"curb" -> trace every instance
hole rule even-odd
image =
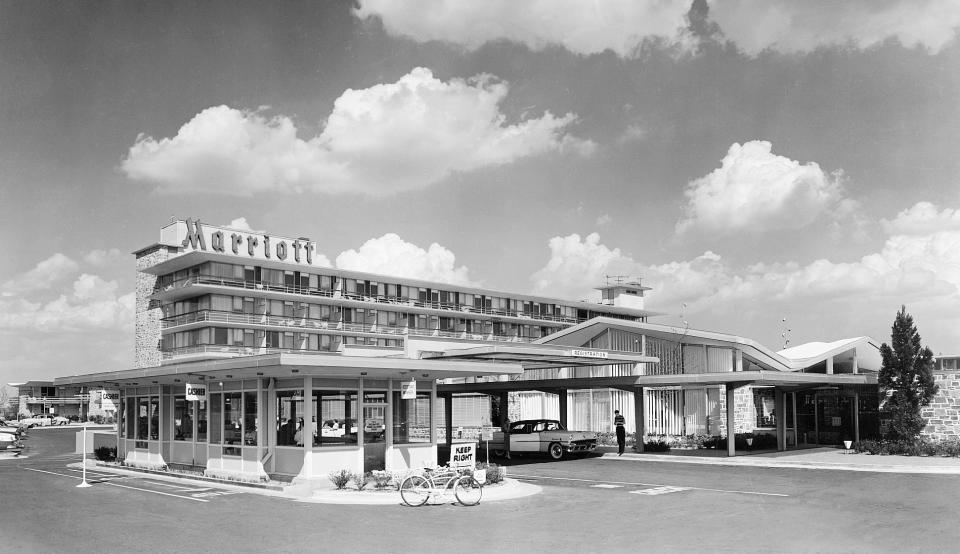
[[[940,466],[906,465],[892,464],[853,464],[845,462],[803,461],[793,461],[756,458],[714,458],[672,457],[647,455],[634,453],[625,453],[622,457],[615,454],[605,453],[600,458],[621,461],[636,461],[728,466],[737,467],[754,467],[796,469],[808,469],[871,472],[917,474],[929,474],[960,475],[960,465]]]
[[[407,507],[402,502],[399,492],[395,490],[387,491],[318,490],[308,497],[292,498],[296,501],[308,503],[354,505],[390,505]],[[538,494],[543,490],[540,486],[508,478],[503,481],[503,485],[491,487],[484,487],[481,503],[515,499]],[[426,505],[442,505],[455,503],[455,499],[451,493],[438,500],[432,500]]]

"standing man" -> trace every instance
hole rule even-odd
[[[618,455],[623,455],[625,448],[625,425],[626,421],[623,415],[620,414],[619,410],[614,410],[614,422],[618,446]]]

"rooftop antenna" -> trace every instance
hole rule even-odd
[[[781,319],[781,337],[784,341],[783,349],[787,348],[790,342],[789,333],[792,331],[786,325],[787,320],[785,317]]]

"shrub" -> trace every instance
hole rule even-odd
[[[378,490],[383,490],[389,486],[393,478],[390,472],[386,471],[381,471],[375,470],[370,473],[370,478],[374,484],[374,487]]]
[[[477,470],[481,469],[486,470],[486,484],[495,484],[503,481],[505,470],[501,467],[494,463],[482,463],[477,465]]]
[[[354,474],[348,470],[344,469],[329,473],[329,478],[336,488],[336,490],[343,490],[351,480]]]
[[[939,454],[943,456],[957,457],[960,456],[960,441],[956,440],[951,440],[939,443]]]
[[[644,443],[644,452],[669,452],[671,448],[669,443],[665,440],[655,439],[657,440],[648,441]]]
[[[369,472],[365,473],[351,473],[349,481],[353,484],[357,491],[362,491],[372,480],[372,474]]]
[[[94,455],[97,460],[106,462],[115,461],[117,456],[117,447],[101,446],[94,450]]]

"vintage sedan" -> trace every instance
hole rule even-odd
[[[510,425],[510,453],[545,453],[555,460],[561,459],[564,455],[569,453],[584,454],[591,452],[597,447],[597,432],[573,431],[567,430],[558,420],[544,419],[514,421]],[[489,447],[502,456],[504,452],[504,432],[495,432]]]

